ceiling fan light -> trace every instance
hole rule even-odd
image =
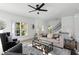
[[[39,12],[36,13],[39,14]]]
[[[38,8],[39,6],[37,3],[36,7]]]

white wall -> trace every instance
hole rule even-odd
[[[56,27],[55,26],[62,20],[58,19],[53,19],[45,21],[44,20],[44,24],[46,32],[48,32],[48,26]]]
[[[61,21],[62,25],[62,30],[63,32],[67,32],[71,35],[69,36],[74,36],[77,42],[78,41],[79,43],[79,14],[76,14],[72,16],[62,17]]]
[[[62,25],[62,30],[61,28],[62,32],[67,32],[71,34],[69,35],[73,35],[74,31],[74,16],[69,16],[65,17],[62,17],[61,21]]]
[[[43,28],[41,27],[44,26],[44,32],[47,33],[48,33],[48,26],[52,25],[50,26],[54,27],[62,20],[58,19],[54,19],[46,20],[40,19],[38,18],[35,22],[35,26],[36,32],[40,31],[41,32],[39,29]]]
[[[41,32],[42,26],[44,26],[44,21],[38,18],[35,22],[35,29],[36,33]]]
[[[74,17],[75,21],[74,19],[75,25],[75,33],[76,39],[79,43],[79,14],[76,14]]]
[[[22,16],[9,13],[4,11],[0,11],[0,20],[4,21],[6,25],[6,28],[2,31],[5,32],[11,32],[12,33],[12,24],[16,22],[16,21],[20,21],[24,22],[28,24],[28,36],[20,37],[15,36],[16,35],[12,34],[13,35],[12,37],[14,38],[18,38],[19,40],[23,39],[21,40],[25,39],[30,38],[34,35],[35,31],[35,30],[32,29],[32,23],[33,25],[35,21],[36,20],[28,17],[27,18],[27,14],[26,17]]]

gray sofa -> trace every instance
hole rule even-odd
[[[4,52],[3,56],[4,55],[22,55],[22,43],[18,43],[18,44]]]

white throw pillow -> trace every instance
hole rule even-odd
[[[47,35],[47,39],[48,38],[52,39],[53,35],[54,34],[50,33]]]

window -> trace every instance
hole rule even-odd
[[[18,36],[23,36],[28,35],[28,24],[21,22],[16,22],[15,27],[15,35]]]

